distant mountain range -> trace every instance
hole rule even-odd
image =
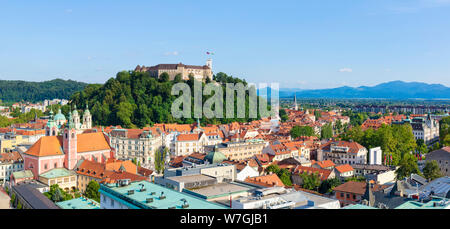
[[[279,98],[292,98],[296,94],[298,98],[366,98],[389,99],[450,99],[450,88],[440,84],[430,84],[415,82],[392,81],[390,82],[384,83],[371,87],[366,86],[354,87],[349,87],[347,86],[329,89],[316,89],[310,90],[286,88],[280,88],[279,93]],[[269,97],[270,95],[270,89],[269,91]]]

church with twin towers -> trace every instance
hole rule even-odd
[[[92,128],[92,117],[87,104],[86,107],[81,118],[79,114],[75,104],[73,111],[69,112],[69,116],[67,120],[63,113],[62,113],[60,108],[55,116],[52,110],[50,112],[50,116],[45,129],[46,136],[57,136],[61,134],[64,127],[66,123],[70,123],[74,128],[77,132],[77,135],[81,133],[85,130]]]

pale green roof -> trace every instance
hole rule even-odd
[[[186,209],[228,209],[227,207],[201,199],[192,195],[177,191],[146,181],[140,181],[138,182],[132,182],[130,185],[122,187],[116,187],[112,184],[107,186],[102,184],[100,188],[100,193],[114,199],[119,202],[133,209],[167,209],[172,208],[181,209],[185,199],[189,207]],[[153,198],[153,202],[146,203],[147,198]],[[144,191],[140,191],[141,183],[146,190]],[[162,191],[166,198],[162,199],[160,197]],[[127,194],[131,189],[135,192],[130,195]]]
[[[436,197],[431,200],[425,203],[423,203],[416,201],[408,201],[395,208],[396,209],[446,209],[450,208],[450,199]]]
[[[61,121],[66,121],[66,120],[65,116],[61,113],[61,109],[59,109],[57,114],[54,116],[54,120],[56,121],[63,120]]]
[[[65,177],[73,175],[75,175],[76,174],[72,171],[68,170],[64,168],[55,168],[39,175],[41,177],[48,178],[46,179],[51,179],[61,177]]]
[[[100,204],[97,202],[93,200],[82,197],[74,199],[56,203],[60,208],[65,209],[100,209]]]
[[[377,208],[365,205],[359,204],[355,204],[353,205],[349,205],[342,208],[343,209],[377,209]]]
[[[212,152],[205,156],[205,160],[207,160],[212,164],[222,163],[223,161],[227,160],[227,158],[223,153],[217,152]]]
[[[13,172],[13,175],[15,179],[29,178],[33,178],[34,177],[33,173],[29,170],[25,170],[21,171]]]

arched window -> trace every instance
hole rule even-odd
[[[75,134],[73,132],[72,135],[72,139],[75,138]]]

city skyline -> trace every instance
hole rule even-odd
[[[178,1],[164,1],[122,3],[101,1],[88,4],[84,1],[70,2],[45,1],[22,4],[11,1],[2,2],[0,25],[7,35],[0,38],[4,46],[0,48],[0,79],[9,80],[44,81],[59,78],[91,83],[103,83],[120,71],[134,69],[137,64],[149,66],[164,63],[178,63],[203,65],[210,56],[205,52],[214,52],[213,72],[222,72],[257,83],[279,82],[281,88],[319,89],[346,86],[372,86],[389,81],[422,82],[450,86],[449,68],[450,52],[450,31],[443,29],[450,26],[449,14],[450,0],[441,0],[382,1],[353,2],[345,1],[306,2],[288,1],[276,5],[266,0],[255,5],[254,1],[222,3],[199,1],[195,4]],[[172,11],[176,6],[185,9]]]

